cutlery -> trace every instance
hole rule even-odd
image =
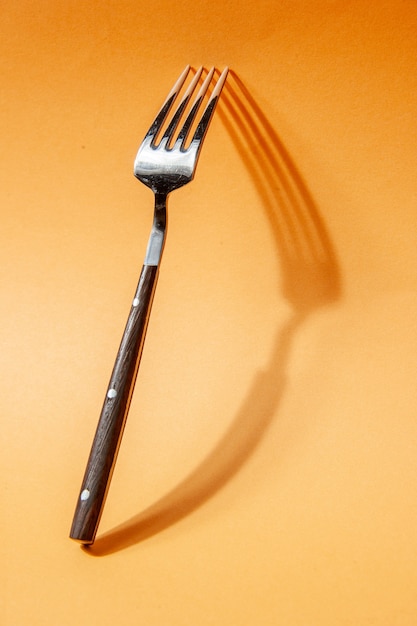
[[[167,222],[167,197],[173,191],[187,184],[193,179],[203,142],[228,73],[228,67],[216,78],[215,67],[206,73],[202,67],[193,74],[187,65],[170,92],[141,144],[134,163],[134,176],[154,192],[154,218],[143,265],[138,284],[109,383],[78,498],[69,537],[89,546],[94,542],[120,445],[138,370],[165,242]]]

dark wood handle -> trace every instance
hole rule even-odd
[[[144,265],[115,363],[92,446],[76,507],[70,534],[71,538],[86,544],[92,544],[94,541],[123,433],[140,360],[158,274],[158,267]]]

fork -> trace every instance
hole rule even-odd
[[[191,68],[187,66],[181,74],[165,101],[141,144],[134,163],[134,176],[153,191],[155,200],[153,224],[139,281],[109,383],[78,498],[69,537],[90,546],[94,541],[111,479],[123,433],[140,361],[165,241],[167,222],[167,198],[169,193],[187,184],[193,179],[202,145],[228,72],[228,67],[215,79],[215,67],[209,71],[198,89],[204,71],[202,67],[193,75],[188,87],[184,89]],[[204,100],[208,100],[201,115],[200,110]],[[171,107],[179,101],[176,107],[170,118]]]

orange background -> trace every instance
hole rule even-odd
[[[346,626],[409,626],[417,624],[417,415],[417,231],[416,224],[417,4],[412,1],[302,1],[157,2],[19,1],[2,6],[0,47],[1,84],[0,367],[2,391],[1,482],[1,624],[12,626],[136,625],[161,626]],[[87,552],[67,538],[76,499],[109,376],[142,263],[152,217],[152,195],[133,178],[133,160],[142,137],[172,83],[187,63],[233,69],[206,141],[194,183],[171,196],[168,237],[136,391],[95,548]]]

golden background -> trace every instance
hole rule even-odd
[[[414,626],[417,622],[417,412],[417,230],[416,225],[417,4],[413,1],[216,1],[17,1],[1,6],[0,358],[1,416],[0,623],[6,626],[144,625],[153,626]],[[178,74],[186,64],[232,68],[204,147],[194,183],[170,197],[169,231],[135,395],[95,547],[86,552],[68,538],[73,511],[104,394],[142,264],[152,217],[153,195],[133,178],[133,161],[141,139]]]

